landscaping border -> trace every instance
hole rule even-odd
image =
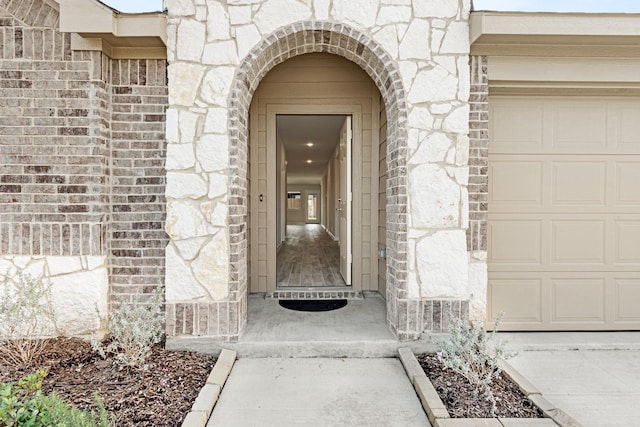
[[[551,427],[559,426],[564,427],[582,427],[579,423],[563,411],[555,406],[543,397],[542,393],[517,371],[505,361],[500,361],[503,372],[512,380],[531,402],[543,412],[545,418],[451,418],[445,406],[433,385],[426,375],[410,348],[398,348],[398,355],[409,379],[414,387],[431,424],[435,427]]]
[[[186,416],[181,427],[204,427],[207,423],[224,385],[232,369],[237,357],[237,353],[233,350],[223,349],[220,354],[205,384],[199,393],[190,411]]]

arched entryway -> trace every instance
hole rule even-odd
[[[402,319],[406,319],[407,306],[399,307],[397,302],[406,290],[407,220],[406,142],[407,138],[405,125],[407,120],[405,94],[400,75],[391,59],[382,48],[366,35],[346,25],[317,21],[304,21],[280,28],[249,52],[237,70],[231,92],[229,116],[230,146],[230,170],[231,180],[229,194],[230,292],[246,303],[248,275],[247,269],[248,257],[247,245],[248,179],[249,110],[253,96],[261,81],[275,66],[297,56],[308,53],[328,53],[340,56],[356,64],[369,75],[380,92],[386,115],[387,126],[386,130],[386,248],[387,252],[386,283],[387,320],[394,332],[405,331],[405,327],[398,327]],[[240,310],[240,315],[246,315],[246,308]]]

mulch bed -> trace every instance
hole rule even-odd
[[[196,353],[167,351],[160,345],[154,346],[152,355],[148,361],[153,367],[145,371],[126,369],[119,370],[112,359],[103,359],[93,352],[89,343],[79,339],[58,338],[49,340],[45,353],[30,368],[19,368],[0,363],[0,382],[16,381],[23,376],[41,368],[46,369],[49,373],[43,382],[43,392],[48,393],[54,391],[65,401],[82,409],[94,409],[93,393],[97,392],[102,399],[108,412],[117,416],[117,426],[179,426],[191,407],[216,361],[216,357]]]
[[[435,355],[426,354],[415,356],[435,388],[452,418],[490,418],[491,405],[482,394],[475,395],[473,386],[462,376],[446,368],[440,363]],[[496,399],[497,409],[497,417],[512,418],[540,418],[544,416],[537,406],[532,404],[511,380],[503,374],[499,379],[494,379],[492,390]]]

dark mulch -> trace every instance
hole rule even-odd
[[[67,402],[83,409],[94,408],[93,393],[97,392],[103,400],[107,410],[116,416],[118,426],[179,426],[194,402],[216,360],[213,356],[194,353],[167,351],[160,345],[154,346],[152,356],[148,361],[153,367],[146,371],[126,369],[119,370],[112,359],[103,360],[93,351],[87,342],[77,339],[57,338],[48,341],[47,350],[31,368],[21,368],[0,364],[0,382],[16,381],[21,377],[40,368],[46,369],[49,373],[43,383],[43,391],[47,393],[54,391]]]
[[[417,359],[438,393],[452,418],[486,418],[490,417],[491,404],[480,393],[477,397],[474,393],[474,387],[462,376],[446,368],[440,363],[435,355],[417,355]],[[494,379],[492,391],[496,399],[498,417],[513,418],[543,418],[542,412],[526,398],[526,397],[508,377],[503,375],[498,379]]]

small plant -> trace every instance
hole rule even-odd
[[[45,370],[39,370],[34,373],[21,378],[17,384],[9,383],[0,384],[0,425],[11,427],[39,427],[43,426],[64,427],[108,427],[115,426],[115,418],[109,416],[100,398],[95,393],[94,398],[98,411],[83,411],[68,405],[54,393],[45,396],[41,391],[42,381],[47,374]]]
[[[46,346],[43,336],[54,322],[54,317],[50,302],[51,290],[50,284],[40,279],[34,278],[28,274],[20,274],[12,281],[5,277],[4,281],[0,282],[0,339],[0,360],[10,364],[30,366],[35,358],[43,352]]]
[[[451,328],[449,341],[444,344],[442,350],[437,353],[438,360],[446,367],[463,376],[474,386],[476,394],[483,394],[487,401],[491,403],[491,416],[495,417],[497,408],[495,398],[491,389],[491,385],[494,378],[499,378],[502,370],[498,363],[500,359],[507,359],[515,355],[504,350],[506,343],[496,337],[499,323],[503,316],[501,312],[495,320],[493,329],[489,334],[484,330],[482,322],[468,322],[455,318],[450,319]]]
[[[119,299],[117,308],[110,314],[108,325],[109,329],[109,338],[106,345],[95,338],[91,342],[94,350],[104,358],[109,354],[113,354],[115,360],[120,366],[146,370],[149,366],[145,363],[151,352],[153,345],[159,343],[162,339],[162,327],[164,318],[162,313],[163,299],[163,288],[158,288],[152,295],[151,299],[143,303],[139,298],[131,304]]]

